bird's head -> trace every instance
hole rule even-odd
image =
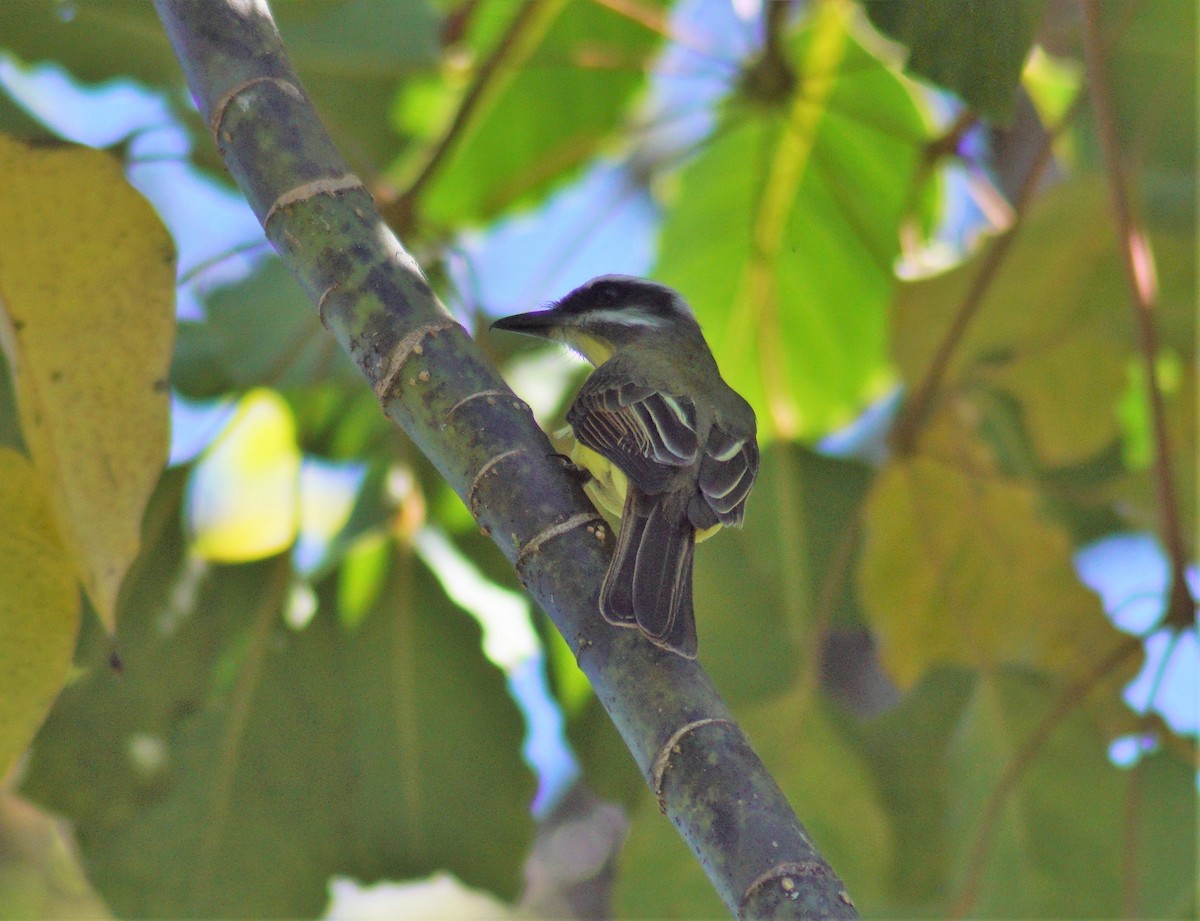
[[[617,351],[633,342],[687,340],[699,333],[699,327],[689,306],[680,295],[668,286],[632,276],[604,275],[593,279],[575,289],[546,309],[502,318],[491,325],[493,329],[506,330],[560,341],[579,351],[595,365],[601,364]]]

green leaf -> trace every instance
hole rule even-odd
[[[712,139],[681,174],[678,195],[664,221],[656,277],[678,288],[693,304],[726,379],[755,406],[763,437],[814,436],[846,423],[887,385],[884,309],[891,296],[900,222],[914,206],[914,182],[927,131],[904,83],[854,40],[841,7],[819,5],[812,21],[795,38],[790,51],[800,79],[797,94],[780,110],[734,100]]]
[[[1020,81],[1021,71],[1043,13],[1044,0],[911,0],[901,3],[884,0],[867,0],[865,7],[872,24],[909,48],[908,70],[954,92],[981,115],[1000,123],[1007,123],[1013,112],[1014,93]]]
[[[1059,724],[1028,766],[1014,792],[1006,798],[996,826],[988,830],[988,848],[977,901],[970,913],[979,917],[1109,917],[1119,915],[1121,817],[1124,809],[1122,775],[1108,759],[1105,741],[1086,711],[1078,709]],[[980,678],[948,750],[951,768],[947,822],[959,866],[958,878],[971,866],[972,844],[996,785],[1061,691],[1051,683],[1026,673],[986,673]]]
[[[452,225],[488,219],[515,205],[530,202],[589,161],[619,123],[633,94],[645,83],[645,61],[660,42],[659,34],[606,4],[547,0],[536,5],[502,4],[484,5],[480,28],[487,33],[487,44],[480,47],[478,35],[471,41],[481,59],[492,53],[499,13],[528,19],[463,134],[452,148],[420,203],[422,213],[432,220]],[[398,185],[407,186],[423,162],[408,161],[393,172]],[[402,107],[399,112],[424,121],[424,107]]]
[[[362,386],[362,377],[353,363],[322,326],[313,305],[279,259],[269,259],[245,280],[218,290],[207,298],[205,321],[180,325],[180,344],[172,370],[172,381],[188,396],[202,398],[258,386],[286,389],[308,387],[331,379],[345,386]]]
[[[302,632],[287,628],[278,614],[289,577],[283,560],[197,573],[183,567],[176,520],[170,522],[130,597],[119,640],[125,668],[121,679],[97,669],[67,691],[39,738],[26,792],[73,820],[92,879],[120,915],[236,917],[315,916],[325,904],[327,878],[335,872],[366,881],[400,879],[446,868],[466,882],[511,897],[520,886],[520,866],[531,832],[532,777],[519,756],[523,727],[498,671],[482,657],[476,624],[450,604],[432,578],[410,557],[400,557],[381,603],[352,631],[345,630],[336,611],[333,581],[321,587],[319,612]]]
[[[765,450],[743,530],[723,530],[697,547],[694,582],[701,660],[724,696],[734,705],[777,695],[793,683],[814,660],[809,654],[820,642],[817,631],[828,627],[833,619],[843,622],[856,619],[857,609],[853,594],[853,555],[842,546],[851,537],[854,519],[870,481],[870,472],[857,463],[826,458],[798,446],[775,443]],[[747,671],[745,663],[754,662],[756,667]]]
[[[1127,363],[1132,359],[1135,341],[1127,290],[1117,250],[1106,190],[1098,177],[1089,176],[1066,183],[1050,191],[1034,205],[949,363],[946,381],[950,389],[980,382],[1002,389],[1018,401],[1036,454],[1048,467],[1080,464],[1114,442],[1119,432],[1116,406],[1125,387]],[[940,276],[901,285],[893,307],[892,328],[893,353],[905,381],[912,387],[922,381],[987,252]],[[1157,259],[1163,295],[1159,315],[1168,343],[1194,336],[1194,279],[1177,239],[1160,235],[1150,241]]]
[[[432,66],[438,57],[437,20],[425,0],[397,3],[388,0],[278,0],[270,4],[291,58],[326,125],[353,161],[377,168],[394,157],[400,142],[387,115],[400,82],[415,70]],[[180,70],[152,4],[137,0],[73,0],[62,2],[0,3],[0,30],[7,49],[29,64],[51,59],[80,80],[91,83],[130,77],[153,86],[175,89],[181,82]],[[202,156],[213,149],[207,126],[198,119],[187,119]]]
[[[909,917],[946,917],[946,879],[953,853],[946,829],[947,791],[952,778],[945,751],[972,691],[973,675],[964,669],[932,669],[896,708],[868,723],[845,720],[848,735],[855,738],[873,774],[883,802],[892,819],[897,846],[888,885],[891,904],[888,911],[878,912],[882,916]]]
[[[927,455],[890,463],[874,483],[866,510],[866,543],[859,569],[863,605],[879,641],[881,658],[893,678],[903,687],[911,687],[935,664],[957,663],[988,670],[1002,664],[1024,664],[1075,673],[1116,642],[1097,598],[1079,582],[1072,567],[1072,548],[1066,530],[1040,515],[1035,492],[1027,484],[984,471],[975,474]]]
[[[1106,40],[1107,74],[1115,115],[1117,140],[1130,164],[1138,167],[1129,171],[1129,177],[1140,190],[1145,206],[1145,216],[1152,228],[1176,231],[1194,238],[1196,231],[1196,189],[1195,142],[1197,127],[1197,7],[1189,0],[1159,0],[1151,5],[1116,3],[1099,5]],[[1081,114],[1076,132],[1087,163],[1097,166],[1101,163],[1093,111],[1088,106]]]
[[[1132,797],[1137,808],[1138,884],[1140,916],[1159,918],[1187,918],[1195,916],[1196,903],[1197,857],[1196,843],[1198,828],[1195,768],[1168,751],[1162,751],[1144,757],[1128,775],[1126,797]]]

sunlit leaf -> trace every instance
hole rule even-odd
[[[26,748],[67,678],[79,624],[79,594],[72,561],[62,545],[41,476],[25,458],[10,449],[0,448],[0,545],[0,777]]]
[[[617,125],[634,91],[645,82],[644,64],[661,36],[614,5],[552,1],[535,5],[486,4],[479,18],[490,35],[519,15],[528,19],[467,128],[449,153],[419,206],[431,220],[450,223],[486,219],[545,190],[587,162]],[[423,166],[419,157],[396,179],[403,188]],[[475,51],[482,60],[494,51],[492,41]],[[659,15],[648,6],[650,16]]]
[[[262,559],[289,547],[296,538],[299,524],[300,453],[295,441],[293,418],[284,400],[271,391],[257,390],[245,395],[230,423],[193,469],[187,500],[189,528],[194,536],[194,551],[205,559],[228,562]]]
[[[927,130],[903,82],[856,42],[841,7],[824,3],[794,41],[793,55],[800,79],[796,95],[780,109],[732,101],[714,136],[682,173],[678,195],[664,219],[657,276],[682,291],[695,308],[725,377],[756,408],[762,436],[813,436],[845,422],[888,383],[885,362],[885,307],[891,296],[901,217],[914,208],[914,180]]]
[[[14,381],[24,440],[47,487],[62,537],[92,603],[108,629],[113,630],[117,592],[138,547],[141,519],[146,501],[165,464],[169,447],[167,373],[174,336],[174,248],[154,209],[126,182],[116,161],[104,153],[80,147],[28,145],[0,138],[0,213],[0,337]]]
[[[1097,598],[1079,582],[1073,571],[1069,538],[1062,528],[1039,514],[1036,494],[1027,484],[991,473],[973,475],[945,461],[924,455],[889,464],[873,485],[866,511],[867,540],[860,566],[863,604],[880,642],[881,658],[894,680],[909,688],[934,664],[958,663],[988,670],[1004,663],[1039,666],[1071,673],[1115,644]]]

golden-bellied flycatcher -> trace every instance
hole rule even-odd
[[[725,383],[689,305],[668,286],[629,276],[605,275],[589,281],[544,310],[498,319],[492,327],[559,341],[580,352],[595,366],[566,414],[577,444],[570,457],[593,476],[586,489],[598,505],[622,517],[617,547],[600,592],[600,611],[609,623],[639,628],[652,642],[690,658],[697,654],[692,594],[694,544],[725,525],[740,526],[759,463],[755,416],[749,404]]]

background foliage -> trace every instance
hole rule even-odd
[[[1195,645],[1194,604],[1180,583],[1195,531],[1195,8],[1184,0],[1118,0],[1095,7],[1043,2],[779,3],[746,14],[737,51],[679,57],[704,42],[702,5],[559,0],[274,2],[287,47],[331,133],[467,324],[512,306],[462,269],[464,244],[560,198],[599,162],[620,166],[628,194],[652,203],[658,235],[651,273],[689,296],[729,382],[755,404],[766,450],[746,529],[701,546],[695,576],[702,660],[866,916],[1194,916],[1196,720],[1157,701]],[[522,718],[505,685],[545,664],[587,787],[629,810],[613,904],[625,916],[715,916],[721,906],[638,776],[556,635],[539,623],[544,658],[516,620],[489,621],[519,585],[456,500],[395,430],[278,261],[258,255],[238,277],[186,264],[181,291],[199,305],[171,330],[172,256],[164,227],[119,175],[139,164],[138,137],[121,137],[108,154],[57,146],[15,100],[0,92],[0,335],[7,365],[0,403],[0,607],[0,768],[13,764],[0,829],[0,905],[12,916],[104,912],[125,915],[315,916],[330,876],[402,879],[444,870],[512,902],[533,837],[534,774],[522,758]],[[87,84],[129,76],[158,91],[194,140],[190,162],[217,185],[226,181],[149,4],[116,0],[0,3],[0,42],[17,69],[49,61]],[[527,387],[553,427],[573,370],[536,350],[482,337],[518,381],[553,378],[560,388]],[[681,139],[659,83],[675,67],[706,73],[717,93],[685,103],[711,114],[711,129]],[[1134,557],[1113,554],[1084,581],[1079,551],[1154,534],[1161,577],[1144,598],[1118,587],[1137,575]],[[197,427],[204,452],[179,450],[165,473],[167,381],[177,398],[224,401],[206,430],[175,400],[175,432]],[[24,797],[72,821],[79,865],[63,855]],[[1132,251],[1152,310],[1156,342],[1139,325],[1124,261]],[[574,244],[545,239],[523,269],[556,272]],[[1142,637],[1152,653],[1136,711],[1121,696],[1141,665]],[[602,226],[607,202],[591,200],[577,219]],[[1128,219],[1112,203],[1116,187],[1133,202]]]

